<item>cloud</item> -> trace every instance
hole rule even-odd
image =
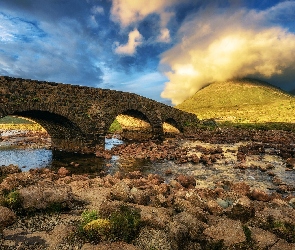
[[[115,53],[120,54],[129,55],[133,55],[136,51],[136,47],[140,45],[141,45],[142,41],[142,36],[136,28],[135,30],[131,31],[128,36],[128,40],[127,44],[123,45],[118,45],[117,43],[117,47],[115,49]]]
[[[122,27],[126,27],[133,23],[143,20],[148,15],[153,13],[157,13],[166,17],[167,19],[167,14],[164,12],[166,8],[170,7],[178,2],[178,0],[172,0],[168,1],[164,0],[154,0],[144,1],[136,0],[138,1],[130,0],[113,0],[113,4],[111,10],[111,17],[115,22],[119,22]]]
[[[31,20],[23,19],[2,14],[0,17],[0,23],[4,24],[0,29],[1,44],[0,55],[0,75],[6,75],[18,77],[43,80],[94,86],[99,84],[102,80],[102,70],[93,63],[96,55],[101,51],[99,46],[93,46],[93,41],[83,33],[81,25],[76,20],[66,19],[55,24],[44,22],[36,23]],[[79,38],[83,37],[83,43]]]
[[[100,6],[93,6],[91,9],[91,11],[94,15],[99,14],[100,15],[104,14],[104,8]]]
[[[170,40],[170,33],[168,29],[167,28],[163,28],[162,30],[161,28],[161,32],[157,39],[159,42],[163,42],[167,43],[170,42],[171,38]]]
[[[161,67],[169,79],[161,95],[162,97],[171,99],[173,104],[178,104],[196,92],[201,88],[211,82],[227,80],[233,78],[237,78],[249,76],[257,76],[265,79],[269,79],[274,76],[283,75],[285,71],[291,68],[295,69],[295,35],[287,30],[280,27],[272,25],[268,16],[269,11],[276,14],[275,7],[261,12],[244,10],[234,12],[221,10],[214,10],[208,9],[198,13],[186,20],[179,31],[179,43],[161,55]],[[278,11],[282,12],[282,5],[278,5]],[[285,8],[290,8],[290,5],[285,4]],[[293,75],[293,80],[295,84],[295,75]],[[209,16],[207,12],[211,12]]]
[[[122,28],[124,29],[130,26],[137,27],[139,23],[145,19],[148,15],[154,14],[158,15],[161,19],[157,22],[160,29],[155,29],[153,32],[157,33],[160,30],[160,34],[156,34],[154,41],[164,43],[170,42],[170,32],[167,27],[169,21],[175,14],[172,10],[180,2],[177,0],[168,0],[170,1],[162,0],[153,0],[145,1],[137,0],[139,1],[129,0],[113,0],[111,11],[111,19],[115,22],[119,23]],[[186,0],[182,4],[188,1]]]

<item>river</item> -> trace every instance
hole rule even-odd
[[[24,172],[34,168],[42,168],[46,167],[56,171],[61,167],[66,167],[73,174],[87,174],[91,176],[96,176],[109,174],[113,174],[118,171],[122,173],[126,173],[138,170],[145,174],[158,174],[164,178],[166,182],[169,182],[180,174],[195,176],[197,186],[201,187],[214,187],[218,181],[244,181],[250,184],[250,186],[272,192],[279,187],[274,183],[274,176],[278,178],[284,183],[288,185],[294,185],[295,179],[295,171],[286,171],[285,163],[280,157],[273,154],[255,155],[247,156],[246,164],[250,167],[246,169],[240,169],[235,167],[237,164],[236,153],[241,143],[218,145],[211,144],[195,141],[184,140],[181,146],[193,148],[198,145],[209,148],[220,146],[223,148],[223,152],[224,157],[210,166],[206,166],[202,163],[194,164],[190,162],[183,164],[178,164],[173,161],[163,160],[153,161],[128,157],[121,158],[118,156],[113,155],[111,159],[103,159],[91,154],[68,153],[63,151],[53,151],[47,148],[24,148],[20,149],[14,146],[24,139],[24,137],[18,137],[15,131],[8,133],[2,133],[2,137],[12,135],[11,140],[0,141],[0,165],[18,165]],[[105,139],[105,149],[110,149],[116,145],[121,144],[125,142],[116,138]],[[271,164],[274,168],[269,171],[261,171],[259,166],[266,166]]]

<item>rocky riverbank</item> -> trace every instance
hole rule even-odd
[[[140,171],[120,172],[110,175],[104,170],[93,179],[86,175],[74,175],[64,167],[55,172],[48,169],[36,169],[21,173],[18,168],[13,166],[0,168],[1,181],[0,188],[1,195],[0,218],[1,232],[0,249],[169,249],[295,249],[295,206],[294,185],[295,159],[293,147],[295,142],[295,135],[289,132],[277,131],[259,131],[231,129],[222,130],[218,129],[212,131],[202,130],[160,143],[150,141],[120,145],[110,150],[101,150],[96,153],[98,157],[108,158],[113,155],[138,159],[146,159],[160,163],[174,162],[157,173],[146,174]],[[122,207],[133,215],[139,214],[138,223],[124,228],[123,232],[129,235],[120,234],[115,230],[122,221],[118,220],[113,222],[114,215],[123,217],[128,221],[133,221],[129,214],[123,213]],[[97,213],[96,217],[81,228],[85,214]],[[93,230],[89,238],[89,227]]]
[[[0,149],[10,148],[27,149],[45,148],[49,149],[51,144],[51,139],[49,135],[45,130],[39,131],[21,130],[17,129],[11,130],[3,129],[3,127],[0,131],[1,135],[0,140]]]

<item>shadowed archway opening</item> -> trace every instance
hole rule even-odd
[[[168,120],[167,118],[163,124],[163,129],[165,137],[166,136],[174,136],[182,132],[181,129],[177,128],[179,127],[177,123],[174,119],[170,118],[168,118]]]
[[[135,140],[146,140],[152,138],[153,134],[153,129],[150,122],[145,114],[137,110],[131,109],[125,111],[118,115],[117,116],[111,125],[109,129],[110,134],[111,133],[115,133],[120,135],[122,139]]]
[[[47,132],[51,138],[51,145],[52,149],[63,149],[73,151],[69,149],[79,148],[79,140],[83,141],[84,135],[79,127],[74,123],[67,118],[63,116],[53,113],[47,111],[33,110],[28,111],[15,112],[12,114],[8,114],[11,116],[15,116],[22,117],[38,124],[44,128]]]

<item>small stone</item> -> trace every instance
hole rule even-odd
[[[294,209],[295,207],[295,198],[291,198],[293,199],[290,199],[289,203]]]
[[[65,167],[61,167],[58,171],[59,172],[57,172],[60,177],[64,177],[69,174],[69,169],[68,171]]]

